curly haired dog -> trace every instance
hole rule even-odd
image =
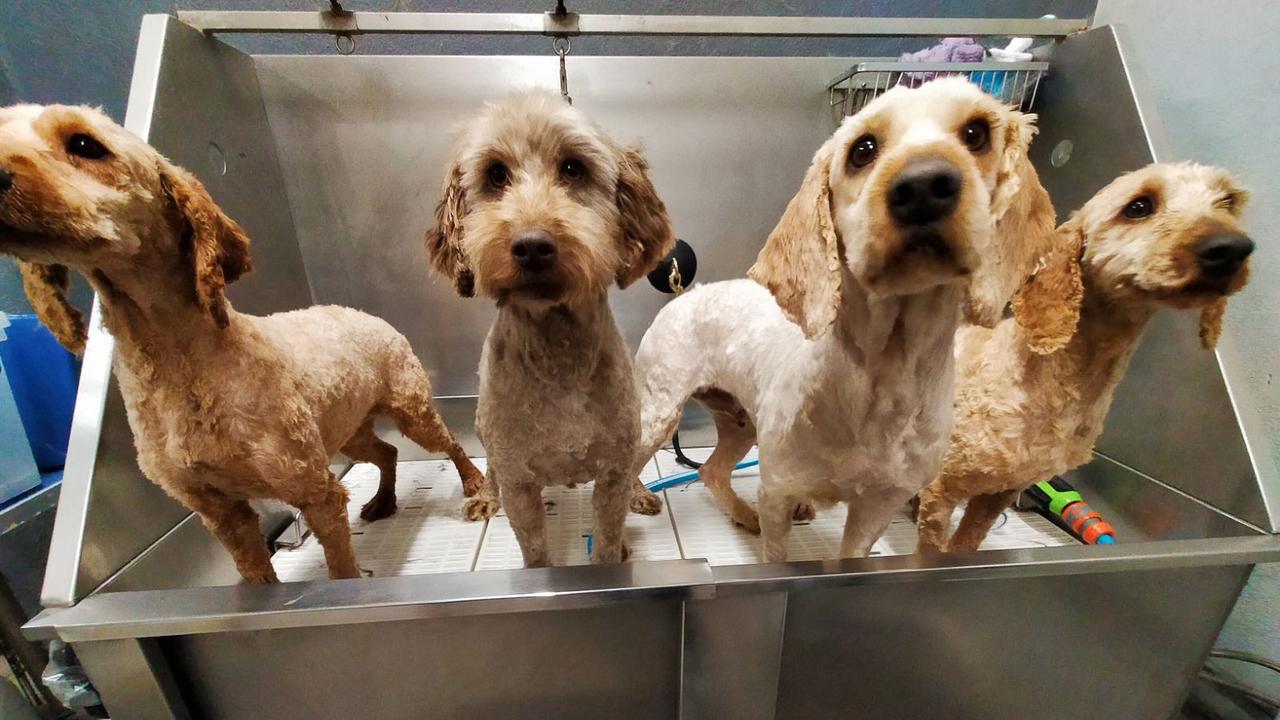
[[[1208,350],[1215,346],[1228,296],[1245,286],[1253,244],[1239,224],[1247,193],[1222,169],[1186,163],[1154,164],[1122,176],[1101,190],[1058,229],[1057,249],[1014,302],[1014,317],[1002,321],[995,329],[963,328],[958,333],[956,350],[958,383],[955,405],[956,426],[938,478],[921,493],[918,517],[919,550],[976,550],[1001,512],[1027,487],[1090,461],[1115,389],[1122,378],[1143,331],[1158,306],[1201,309],[1201,341]],[[1028,314],[1057,314],[1056,329],[1069,329],[1049,336],[1024,321]],[[955,505],[968,500],[962,521],[948,542],[950,523]]]
[[[495,495],[433,408],[428,378],[406,339],[381,320],[347,308],[328,306],[258,317],[237,313],[224,296],[223,287],[250,270],[249,241],[240,227],[222,212],[195,178],[97,111],[81,107],[21,105],[0,110],[0,252],[18,258],[28,296],[40,317],[66,347],[79,353],[87,340],[83,317],[65,298],[69,267],[83,274],[98,294],[105,327],[115,339],[114,365],[144,475],[197,514],[231,554],[243,579],[257,584],[277,580],[251,499],[276,498],[298,507],[323,546],[331,578],[359,577],[346,514],[347,492],[327,468],[336,451],[377,464],[382,474],[378,491],[360,513],[372,521],[395,512],[395,447],[375,437],[373,416],[389,414],[406,435],[429,450],[447,453],[458,469],[467,494],[488,500],[470,509],[473,517],[496,511]]]
[[[701,476],[733,521],[763,534],[765,561],[785,561],[792,518],[807,501],[848,503],[841,554],[865,556],[899,507],[935,475],[950,433],[953,381],[952,343],[963,305],[969,320],[990,326],[1051,244],[1055,212],[1026,155],[1035,119],[998,102],[964,79],[940,79],[916,89],[894,88],[845,121],[816,154],[800,188],[767,241],[747,279],[700,286],[665,306],[643,339],[635,364],[642,409],[642,437],[637,458],[646,457],[672,432],[690,395],[709,399],[721,437]],[[750,447],[758,429],[762,478],[758,515],[730,488],[729,471]]]
[[[486,339],[481,358],[477,432],[487,452],[490,479],[497,484],[527,567],[547,565],[542,486],[593,481],[594,562],[620,562],[628,554],[621,539],[629,495],[629,472],[639,433],[639,414],[628,351],[609,308],[607,294],[611,282],[623,288],[645,275],[675,243],[669,218],[648,177],[646,163],[639,151],[618,145],[580,112],[550,93],[532,91],[486,107],[460,134],[426,246],[434,270],[452,279],[460,296],[478,292],[497,301],[498,315]]]

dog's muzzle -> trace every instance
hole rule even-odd
[[[515,234],[510,245],[510,252],[515,263],[520,270],[532,274],[538,274],[550,269],[556,264],[557,256],[557,248],[552,236],[546,230],[523,230]]]
[[[900,226],[908,227],[926,226],[949,217],[958,203],[962,185],[961,171],[951,162],[940,157],[928,157],[913,160],[905,165],[891,181],[886,198],[890,215]]]
[[[1220,232],[1209,235],[1197,243],[1193,249],[1201,276],[1210,281],[1228,281],[1241,267],[1254,249],[1254,242],[1248,237],[1242,234],[1227,232]]]

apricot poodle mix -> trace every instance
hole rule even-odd
[[[637,150],[620,146],[576,109],[549,92],[520,94],[487,107],[460,133],[451,165],[447,170],[435,225],[427,234],[427,247],[433,268],[452,279],[461,296],[478,293],[496,300],[499,312],[485,342],[481,360],[477,431],[487,451],[490,478],[497,484],[527,567],[548,565],[542,486],[595,481],[592,501],[595,519],[594,562],[620,562],[627,554],[621,538],[629,495],[629,471],[639,432],[639,413],[628,352],[609,308],[607,294],[612,282],[624,288],[647,273],[674,243],[670,220],[648,177],[646,162]]]
[[[473,518],[494,513],[497,498],[432,407],[429,380],[406,339],[381,320],[347,308],[327,306],[255,318],[233,310],[222,289],[250,270],[249,239],[217,206],[196,179],[96,110],[80,107],[22,105],[0,110],[0,252],[19,259],[26,290],[39,315],[65,346],[79,353],[88,338],[82,316],[65,298],[69,267],[83,274],[99,295],[104,324],[115,340],[115,368],[144,474],[197,514],[231,554],[243,579],[253,583],[277,580],[251,499],[276,498],[298,507],[323,546],[331,578],[358,577],[346,512],[348,494],[327,467],[336,451],[377,464],[382,474],[377,494],[362,508],[361,517],[372,521],[395,512],[395,448],[374,436],[373,417],[388,414],[406,435],[429,450],[446,452],[458,468],[466,493],[486,500],[470,507]]]
[[[939,477],[921,493],[918,519],[920,550],[976,550],[1001,512],[1028,486],[1089,462],[1113,396],[1144,329],[1158,306],[1201,309],[1201,340],[1206,349],[1214,348],[1228,297],[1245,286],[1253,244],[1239,224],[1247,194],[1225,170],[1187,163],[1155,164],[1122,176],[1101,190],[1058,229],[1056,252],[1019,295],[1013,314],[994,329],[964,328],[958,333],[956,353],[958,379],[954,434]],[[1049,337],[1025,323],[1027,316],[1052,312],[1070,332]],[[954,506],[967,500],[967,507],[956,533],[947,540]]]

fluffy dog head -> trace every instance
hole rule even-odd
[[[647,175],[647,165],[639,151],[618,145],[579,111],[549,92],[530,92],[490,105],[462,131],[446,176],[434,226],[426,236],[427,250],[433,269],[451,278],[459,295],[470,296],[477,291],[500,302],[535,306],[568,305],[600,295],[613,282],[624,288],[647,273],[675,243],[670,220]]]
[[[1006,303],[1051,246],[1055,216],[1052,205],[1025,153],[1035,131],[1034,118],[1000,103],[963,78],[945,78],[915,88],[893,88],[847,119],[818,152],[800,188],[760,254],[750,276],[770,289],[786,314],[811,337],[821,334],[835,319],[845,269],[871,297],[912,294],[942,284],[961,282],[967,287],[966,313],[970,321],[991,327],[999,318]]]
[[[214,324],[226,326],[227,316],[223,287],[249,270],[248,239],[238,225],[225,216],[193,176],[168,162],[163,156],[96,110],[83,107],[22,105],[0,109],[0,252],[18,258],[26,290],[38,314],[65,346],[78,352],[83,348],[86,333],[82,316],[66,299],[67,266],[85,273],[127,271],[153,266],[167,272],[175,263],[190,280],[192,297]]]
[[[1188,163],[1157,163],[1122,176],[1100,190],[1059,229],[1059,247],[1055,257],[1030,281],[1014,304],[1016,317],[1029,304],[1057,307],[1059,313],[1068,313],[1074,327],[1083,293],[1072,289],[1071,275],[1107,302],[1124,303],[1158,302],[1175,307],[1201,309],[1201,339],[1206,349],[1215,346],[1228,296],[1240,290],[1248,280],[1248,258],[1254,247],[1239,221],[1249,194],[1223,169]],[[1039,348],[1033,336],[1032,347],[1043,352],[1056,347]]]

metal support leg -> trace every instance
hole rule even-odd
[[[732,718],[738,720],[772,720],[775,714],[787,603],[787,593],[766,593],[733,597],[719,597],[712,601],[688,601],[685,606],[680,719],[685,720]]]
[[[191,715],[183,699],[156,639],[126,639],[75,643],[74,650],[98,692],[107,710],[112,716],[140,720],[190,720]]]

